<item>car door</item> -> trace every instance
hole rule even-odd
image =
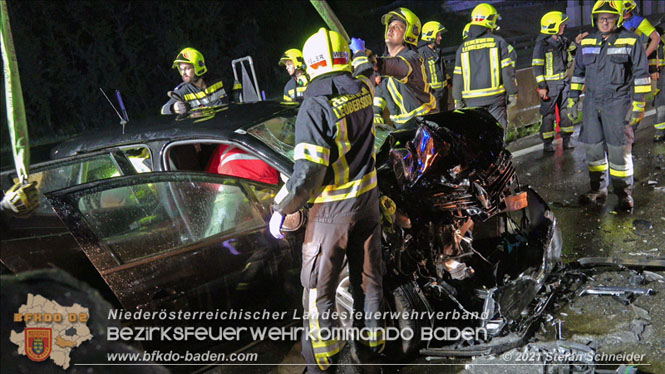
[[[275,240],[267,233],[266,224],[270,214],[269,207],[279,186],[260,183],[240,178],[203,173],[178,171],[141,174],[103,180],[46,194],[58,215],[71,231],[85,253],[125,309],[170,310],[275,310],[288,308],[300,295],[298,276],[300,257],[295,236],[285,240]]]
[[[40,195],[40,206],[29,219],[12,218],[6,215],[2,217],[2,231],[0,251],[0,259],[5,267],[15,273],[31,270],[52,267],[58,267],[66,270],[79,279],[92,279],[96,272],[82,252],[67,228],[62,223],[43,194],[71,186],[124,175],[130,175],[151,170],[152,166],[151,153],[146,145],[135,145],[119,148],[113,148],[102,151],[32,165],[30,169],[29,181],[36,182]],[[4,191],[17,181],[15,172],[4,172],[0,180]]]

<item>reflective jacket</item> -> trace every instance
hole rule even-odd
[[[299,81],[295,78],[291,77],[284,87],[283,101],[289,103],[301,103],[304,98],[304,93],[306,89],[306,84],[300,83],[306,81]]]
[[[207,172],[239,177],[270,184],[279,184],[279,172],[264,161],[255,156],[250,154],[243,150],[234,146],[222,144],[218,146],[208,164],[206,168]]]
[[[433,49],[429,47],[429,42],[422,41],[424,44],[419,47],[418,50],[419,54],[423,57],[426,68],[428,82],[431,89],[437,89],[435,90],[443,89],[446,84],[446,67],[441,48],[437,47]]]
[[[628,98],[633,97],[634,102],[643,102],[645,94],[651,92],[651,83],[645,51],[636,34],[621,27],[605,41],[600,32],[596,32],[581,41],[581,53],[576,57],[574,73],[571,82],[570,97],[577,98],[586,85],[586,100],[592,97],[599,106],[609,99]]]
[[[415,117],[427,114],[436,107],[436,100],[430,91],[423,59],[416,51],[407,47],[401,51],[394,57],[386,56],[377,58],[377,72],[380,76],[381,80],[376,89],[374,100],[374,123],[385,123],[382,115],[384,110],[388,109],[390,120],[399,128]],[[372,76],[373,68],[363,51],[359,51],[354,56],[353,64],[354,68],[354,75],[361,74],[368,77]]]
[[[477,106],[488,105],[500,99],[504,99],[506,94],[513,95],[518,92],[513,59],[514,49],[503,38],[490,32],[488,28],[472,24],[469,29],[469,35],[457,50],[453,79],[453,97],[456,102],[463,100],[467,106]]]
[[[565,37],[559,36],[557,41],[551,35],[542,34],[537,38],[533,53],[532,69],[539,88],[547,88],[547,84],[563,83],[567,78],[567,70],[570,62],[572,62],[572,54],[576,49],[576,45]]]
[[[173,93],[183,99],[189,108],[211,107],[229,104],[229,99],[223,86],[223,82],[219,79],[206,75],[205,79],[207,86],[205,90],[202,90],[193,84],[183,82],[174,89]],[[162,107],[161,114],[176,114],[173,111],[173,105],[177,101],[171,97]]]
[[[284,187],[288,193],[285,197],[275,197],[275,210],[285,214],[293,213],[309,202],[315,205],[310,211],[310,218],[314,215],[320,217],[333,217],[346,214],[358,214],[368,209],[367,201],[362,195],[377,188],[374,146],[375,137],[372,122],[372,101],[371,90],[366,84],[347,73],[340,73],[322,77],[310,82],[296,120],[294,159],[294,172]]]

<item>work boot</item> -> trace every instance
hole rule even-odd
[[[574,149],[575,147],[572,142],[572,139],[569,137],[567,137],[563,139],[563,149]]]
[[[665,141],[665,130],[657,130],[656,134],[654,136],[653,141],[656,142],[661,142]]]
[[[545,142],[547,143],[543,143],[543,146],[544,152],[549,152],[547,153],[555,152],[556,149],[555,148],[554,144],[551,142]]]
[[[632,212],[634,205],[634,201],[631,195],[623,195],[619,197],[619,201],[616,207],[616,210],[629,212],[630,213]]]
[[[607,187],[599,190],[592,190],[584,194],[580,195],[580,204],[588,204],[593,203],[597,205],[602,206],[606,204],[608,195]]]

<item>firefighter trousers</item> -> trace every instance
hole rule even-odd
[[[541,138],[544,143],[551,143],[554,139],[555,134],[554,127],[556,115],[556,106],[559,106],[560,116],[560,131],[561,137],[565,139],[570,137],[574,131],[574,127],[567,115],[568,111],[567,106],[567,102],[569,90],[569,83],[561,81],[547,85],[548,91],[548,100],[541,100],[540,113],[542,117],[540,132]]]
[[[656,134],[660,134],[665,133],[665,73],[665,69],[663,72],[663,76],[659,78],[657,82],[656,87],[660,90],[656,96],[653,104],[656,109],[656,118],[654,123],[654,127],[656,130]]]
[[[333,219],[325,219],[310,217],[306,230],[302,253],[301,282],[304,288],[303,305],[307,318],[303,318],[304,330],[302,341],[302,354],[308,364],[308,372],[334,371],[336,359],[341,348],[341,342],[338,335],[330,333],[336,330],[340,331],[337,319],[332,313],[335,309],[336,291],[346,258],[348,259],[349,278],[353,300],[353,326],[365,332],[358,340],[378,354],[383,349],[385,342],[382,318],[381,320],[383,292],[382,284],[383,270],[379,208],[377,203],[375,212],[364,212],[355,216],[340,216]]]
[[[585,99],[583,109],[583,122],[580,134],[580,140],[586,144],[586,156],[589,173],[591,190],[596,191],[608,188],[608,174],[613,186],[614,193],[620,196],[631,195],[633,187],[633,177],[632,144],[634,140],[634,129],[628,124],[626,118],[630,113],[630,98],[623,99],[607,99],[601,104],[588,95]]]

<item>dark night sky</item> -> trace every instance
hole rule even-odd
[[[74,1],[9,0],[8,5],[26,106],[31,143],[36,145],[91,129],[118,125],[117,117],[99,91],[100,86],[110,93],[117,89],[122,92],[131,119],[156,115],[167,98],[166,93],[181,81],[177,71],[171,69],[172,61],[182,48],[190,46],[198,49],[204,54],[209,71],[222,77],[227,88],[232,85],[231,59],[249,55],[253,57],[260,87],[271,98],[280,98],[287,75],[276,63],[287,48],[301,48],[305,40],[325,24],[308,1],[121,1],[117,0],[103,1],[78,0]],[[408,7],[420,16],[422,23],[434,19],[463,25],[460,16],[442,14],[441,1],[428,1],[328,0],[331,6],[345,26],[349,35],[362,37],[372,49],[382,52],[383,28],[380,22],[381,15],[400,6]],[[9,143],[3,104],[2,114],[2,143],[5,148]]]

